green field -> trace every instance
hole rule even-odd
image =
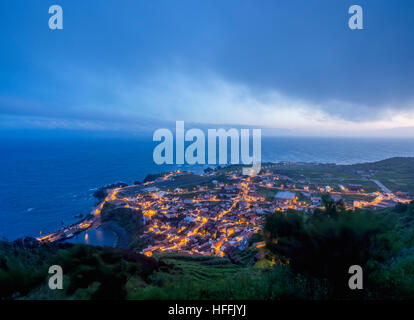
[[[339,184],[353,183],[354,184],[361,184],[367,192],[377,191],[379,188],[371,179],[378,180],[394,192],[399,191],[403,191],[414,195],[414,158],[393,158],[377,162],[351,165],[317,164],[264,164],[265,170],[269,170],[275,173],[288,176],[296,181],[303,179],[311,185],[320,186],[330,185],[335,187]]]
[[[216,279],[239,272],[244,268],[233,263],[226,259],[218,257],[198,256],[190,256],[171,253],[169,254],[156,255],[155,258],[169,265],[173,265],[174,267],[171,275],[177,275],[186,276],[190,279],[195,280],[211,280]]]

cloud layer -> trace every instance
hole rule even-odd
[[[292,97],[278,91],[252,88],[244,84],[230,82],[215,74],[206,71],[203,75],[191,75],[174,72],[155,73],[150,77],[126,81],[116,76],[92,76],[82,73],[77,76],[82,80],[70,88],[75,99],[66,98],[61,100],[61,105],[52,105],[47,101],[34,101],[0,96],[0,111],[3,115],[1,125],[11,127],[19,123],[23,126],[53,128],[126,131],[137,132],[150,131],[160,127],[171,126],[178,120],[183,120],[188,123],[202,125],[260,127],[279,134],[306,134],[321,135],[329,132],[343,135],[388,129],[414,126],[414,114],[412,105],[408,105],[404,108],[395,108],[385,105],[374,108],[343,101],[333,100],[317,103],[301,98]],[[100,92],[106,93],[102,99]],[[85,89],[89,94],[84,96]]]

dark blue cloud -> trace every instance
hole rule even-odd
[[[335,117],[359,121],[360,117],[366,118],[371,112],[376,115],[384,110],[399,111],[412,108],[414,81],[414,3],[404,0],[314,0],[287,0],[283,1],[267,0],[212,0],[148,1],[124,0],[86,1],[56,0],[64,9],[64,31],[50,31],[47,26],[49,1],[8,0],[0,3],[0,113],[7,114],[77,118],[99,119],[107,117],[107,109],[120,107],[117,94],[107,91],[113,77],[126,83],[143,81],[155,72],[171,71],[195,75],[212,72],[229,81],[242,84],[257,92],[275,90],[288,96],[308,101]],[[348,7],[358,3],[364,8],[364,30],[352,31],[348,28]],[[80,108],[86,105],[94,105],[94,112]],[[95,75],[95,81],[82,79],[86,76]]]

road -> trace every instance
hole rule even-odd
[[[374,179],[370,180],[373,181],[383,192],[388,193],[392,193],[392,191],[383,185],[380,181]]]

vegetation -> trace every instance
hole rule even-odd
[[[378,188],[372,180],[378,180],[394,192],[399,191],[404,191],[414,195],[414,185],[412,182],[414,178],[414,157],[397,158],[397,157],[376,162],[350,165],[320,164],[305,163],[273,164],[262,163],[262,171],[270,170],[282,175],[286,175],[296,181],[303,179],[312,186],[322,186],[329,185],[334,186],[338,184],[346,184],[348,183],[361,184],[367,192],[372,192],[377,190]]]
[[[235,253],[237,260],[217,257],[189,256],[177,254],[161,254],[148,258],[131,250],[127,250],[68,244],[41,245],[30,247],[14,243],[0,243],[0,298],[5,299],[414,299],[414,204],[404,205],[378,211],[345,211],[341,203],[334,203],[330,198],[324,198],[325,209],[309,214],[293,211],[268,215],[263,234],[256,234],[251,240],[251,248]],[[49,265],[60,264],[64,271],[64,290],[49,290],[47,284]],[[349,266],[357,264],[364,269],[364,290],[349,290]],[[266,248],[254,248],[254,242],[266,240]]]
[[[133,209],[122,207],[117,207],[111,204],[105,204],[101,212],[101,216],[102,222],[115,221],[129,233],[133,235],[138,234],[142,231],[143,223],[142,215],[141,211],[137,211]]]
[[[412,235],[414,218],[413,212],[414,204],[407,206],[375,212],[365,211],[346,212],[341,205],[325,200],[325,210],[316,212],[309,216],[296,212],[289,212],[268,217],[266,225],[267,248],[272,251],[289,259],[291,268],[294,273],[303,275],[308,279],[316,279],[326,281],[329,298],[379,298],[383,299],[410,298],[414,292],[413,280],[414,276],[414,239]],[[348,287],[348,268],[352,265],[360,265],[364,271],[364,290],[351,291]]]
[[[122,207],[117,207],[111,204],[106,203],[103,208],[101,212],[101,219],[103,223],[107,223],[113,228],[114,223],[121,227],[121,232],[116,227],[119,242],[117,246],[124,248],[132,247],[135,249],[141,249],[146,245],[139,240],[143,230],[143,226],[142,212],[133,209]]]
[[[414,195],[414,184],[412,183],[414,179],[414,157],[396,157],[372,163],[356,164],[352,166],[355,170],[374,170],[373,178],[377,179],[383,183],[393,191],[404,191]]]

